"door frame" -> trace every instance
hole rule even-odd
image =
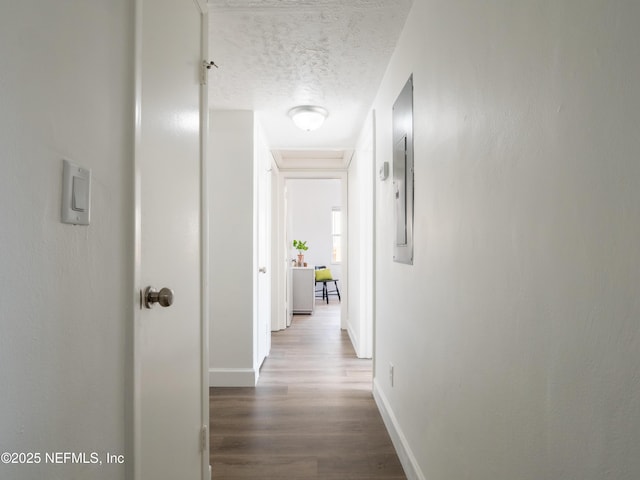
[[[341,280],[343,291],[341,305],[341,329],[347,329],[348,303],[348,264],[349,260],[348,243],[348,170],[303,170],[281,169],[277,172],[278,178],[278,187],[274,193],[277,197],[275,203],[278,209],[278,224],[276,232],[272,232],[272,239],[277,246],[277,254],[274,262],[277,266],[273,280],[274,286],[272,293],[272,300],[278,304],[276,319],[272,319],[272,330],[284,330],[287,325],[287,313],[285,305],[286,295],[287,270],[289,266],[289,259],[287,258],[286,235],[285,188],[286,181],[293,179],[305,179],[312,180],[316,179],[337,180],[341,181],[342,211],[342,248],[343,256],[341,264],[342,269]]]
[[[133,458],[127,462],[126,476],[135,480],[141,480],[140,462],[136,461],[136,456],[140,449],[141,440],[140,424],[141,399],[140,384],[140,360],[136,354],[140,337],[138,330],[141,314],[140,294],[141,260],[141,168],[138,150],[141,132],[141,105],[142,101],[141,82],[143,7],[144,0],[135,0],[134,9],[134,140],[135,145],[133,159],[134,237],[132,257],[134,290],[133,295],[133,323],[130,330],[130,346],[127,365],[131,365],[127,382],[130,393],[125,413],[127,451],[133,453]],[[202,442],[204,452],[201,456],[201,480],[211,479],[211,472],[209,461],[209,389],[208,385],[209,343],[208,326],[209,304],[209,242],[207,166],[206,158],[209,132],[208,88],[206,80],[206,73],[202,73],[199,92],[200,96],[200,186],[201,190],[200,203],[200,225],[201,229],[200,248],[201,259],[200,284],[201,295],[200,316],[201,344],[201,413],[203,432]],[[205,0],[192,0],[201,13],[201,55],[203,61],[208,58],[208,6]]]
[[[200,251],[201,259],[201,315],[200,319],[201,335],[201,405],[202,425],[204,434],[202,440],[203,444],[202,448],[207,453],[202,455],[201,473],[202,479],[211,480],[210,449],[210,406],[209,383],[209,328],[210,306],[210,246],[208,164],[209,124],[208,85],[208,69],[202,68],[200,87],[200,185],[201,190],[200,207],[201,239]],[[208,5],[206,0],[194,0],[201,12],[201,53],[203,62],[209,62],[209,26]]]
[[[253,196],[253,279],[253,324],[254,328],[253,355],[253,367],[257,381],[261,367],[268,356],[271,348],[273,285],[272,254],[273,232],[273,182],[272,153],[264,147],[267,145],[262,125],[254,114],[254,147],[253,170],[254,179]],[[263,238],[268,245],[264,252],[264,259],[261,252]],[[269,304],[263,311],[261,303],[262,298]],[[266,328],[266,337],[262,337],[262,327]],[[263,287],[267,295],[263,297]],[[264,351],[260,346],[264,342]],[[267,268],[263,273],[260,268]],[[261,224],[266,231],[261,230]]]

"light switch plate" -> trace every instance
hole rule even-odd
[[[379,170],[379,177],[381,181],[383,181],[387,179],[389,175],[389,162],[384,162],[381,166]]]
[[[72,163],[67,160],[63,160],[63,177],[62,200],[62,222],[65,223],[79,225],[89,225],[90,221],[91,177],[91,170],[79,166]]]

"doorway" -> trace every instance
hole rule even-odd
[[[278,186],[274,190],[276,197],[274,204],[278,214],[273,216],[278,224],[274,226],[273,244],[278,246],[273,255],[278,264],[274,278],[273,303],[279,307],[273,319],[272,331],[285,330],[291,323],[293,312],[291,271],[298,252],[293,247],[293,239],[305,241],[310,249],[304,252],[306,263],[310,269],[315,265],[324,265],[330,269],[334,278],[338,278],[338,287],[340,291],[340,300],[334,295],[330,295],[330,302],[339,303],[340,327],[344,330],[348,301],[348,259],[347,218],[348,214],[347,195],[347,172],[328,172],[280,171],[278,177]],[[334,228],[332,222],[339,217],[339,228]]]
[[[296,310],[296,303],[300,301],[296,276],[303,274],[301,278],[307,277],[313,281],[315,270],[321,269],[325,278],[333,278],[332,282],[316,285],[315,300],[316,307],[320,303],[328,303],[340,304],[343,296],[346,292],[342,280],[342,260],[343,256],[342,235],[342,218],[343,206],[341,179],[288,179],[285,183],[285,191],[287,210],[286,224],[287,228],[286,239],[291,263],[301,259],[303,264],[299,261],[293,272],[292,287],[293,313],[301,313]],[[303,242],[302,249],[298,250],[293,242]],[[297,268],[308,269],[308,272],[298,271]],[[305,289],[302,293],[309,295]]]
[[[340,213],[342,256],[340,264],[340,328],[347,331],[359,358],[373,358],[374,292],[375,252],[374,223],[375,160],[373,153],[374,126],[373,117],[370,117],[356,150],[327,153],[323,157],[315,152],[292,152],[274,151],[274,171],[273,250],[272,331],[285,330],[292,319],[289,301],[290,297],[288,275],[291,270],[291,262],[297,252],[289,244],[294,240],[288,235],[287,212],[293,207],[288,204],[285,192],[289,181],[338,180],[341,187],[341,209]]]

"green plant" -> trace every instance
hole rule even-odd
[[[306,245],[307,241],[293,240],[293,247],[297,250],[299,254],[302,254],[302,252],[308,250],[309,247]]]

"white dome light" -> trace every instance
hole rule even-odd
[[[328,115],[328,111],[322,107],[306,105],[304,106],[298,106],[289,110],[288,114],[292,119],[295,125],[299,128],[306,131],[312,131],[321,127],[325,119]]]

